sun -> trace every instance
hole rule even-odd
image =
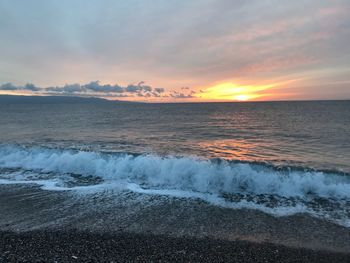
[[[244,94],[241,94],[234,96],[234,99],[238,101],[245,101],[249,100],[250,96],[249,98],[249,95]]]
[[[227,82],[222,83],[218,84],[205,89],[197,95],[202,99],[214,101],[249,101],[254,100],[261,97],[261,91],[266,90],[276,85],[240,85],[235,83]]]

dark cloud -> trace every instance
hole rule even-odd
[[[38,91],[40,91],[40,88],[34,85],[35,84],[27,83],[24,87],[25,90]]]
[[[18,87],[13,85],[12,83],[4,83],[6,84],[2,84],[0,87],[0,90],[6,90],[10,91],[14,90],[18,90]]]
[[[125,92],[129,92],[132,93],[141,91],[140,87],[136,85],[128,85],[125,90],[127,91]]]
[[[41,90],[40,88],[35,86],[34,84],[28,83],[24,86],[16,86],[11,83],[5,83],[0,86],[0,90],[5,90],[9,91],[22,90],[36,91],[40,91]]]
[[[142,86],[143,90],[147,92],[151,92],[152,90],[153,89],[149,86],[143,86],[143,88]]]
[[[155,88],[155,90],[154,88],[155,92],[160,93],[158,94],[165,92],[165,89],[163,88]]]
[[[102,93],[136,93],[134,94],[143,93],[149,93],[153,91],[152,87],[144,84],[144,82],[140,82],[138,85],[130,84],[125,87],[120,86],[117,84],[113,85],[109,84],[101,85],[99,81],[93,81],[85,85],[75,84],[68,84],[62,87],[50,87],[45,89],[48,91],[52,91],[56,92],[69,93],[91,92]],[[164,89],[155,89],[155,92],[158,93],[164,92]]]
[[[192,94],[195,94],[191,92],[191,94],[188,94],[181,93],[175,92],[177,93],[173,92],[175,93],[170,94],[170,97],[177,99],[185,99],[194,98],[194,96]]]
[[[41,89],[43,90],[56,92],[67,93],[77,93],[86,92],[86,89],[79,84],[66,84],[65,86],[61,87],[50,87],[45,89]]]
[[[99,81],[93,81],[85,85],[82,86],[85,88],[85,89],[97,92],[105,92],[110,93],[108,92],[117,93],[122,93],[126,90],[124,88],[119,86],[120,85],[111,85],[109,84],[105,85],[101,85],[100,86]]]
[[[112,85],[109,84],[101,85],[99,81],[93,81],[85,85],[75,84],[67,84],[62,87],[49,87],[44,90],[49,91],[67,93],[84,93],[88,92],[101,93],[124,93],[135,94],[138,96],[147,97],[153,94],[152,90],[153,90],[151,86],[145,85],[143,81],[137,84],[138,85],[130,84],[125,87],[119,86],[118,84]],[[155,90],[157,94],[159,90]],[[165,90],[160,90],[162,93]]]
[[[141,92],[150,92],[152,91],[152,87],[149,86],[144,84],[144,82],[141,82],[136,85],[133,84],[129,84],[125,89],[126,92],[134,93]]]
[[[77,83],[73,84],[67,84],[63,86],[55,86],[43,88],[42,87],[38,87],[33,84],[29,83],[23,86],[17,86],[11,83],[5,83],[0,86],[0,90],[13,91],[26,91],[39,92],[40,94],[51,95],[67,95],[84,96],[93,95],[107,97],[130,97],[159,98],[163,97],[184,98],[192,98],[192,96],[195,92],[187,88],[185,93],[178,93],[177,91],[173,91],[169,93],[166,92],[164,88],[153,88],[142,81],[137,84],[130,84],[124,87],[117,84],[113,85],[109,84],[102,85],[99,81],[93,81],[82,85]]]

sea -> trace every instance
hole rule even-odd
[[[0,185],[35,185],[45,191],[58,191],[70,193],[113,192],[130,192],[148,196],[160,196],[184,200],[199,200],[210,206],[232,209],[246,209],[257,210],[277,217],[304,214],[350,228],[350,101],[247,102],[217,103],[136,103],[65,97],[22,97],[0,96]]]

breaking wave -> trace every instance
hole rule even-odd
[[[347,225],[349,221],[350,185],[350,177],[337,173],[296,169],[277,169],[273,167],[260,164],[233,162],[222,160],[206,160],[195,157],[178,157],[168,156],[164,157],[150,154],[140,155],[104,153],[46,148],[42,147],[25,147],[10,145],[1,145],[0,150],[0,184],[23,183],[40,184],[44,189],[51,190],[77,190],[75,191],[110,189],[127,190],[146,194],[165,195],[186,198],[199,198],[215,205],[236,208],[248,208],[259,209],[272,214],[283,215],[304,212],[309,212]]]

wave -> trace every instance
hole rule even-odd
[[[204,160],[196,157],[164,157],[153,155],[110,154],[102,153],[79,151],[50,149],[38,147],[27,148],[16,146],[0,146],[0,168],[19,168],[27,170],[39,170],[44,173],[77,174],[84,176],[93,176],[102,178],[106,181],[125,181],[137,183],[149,188],[174,189],[206,193],[232,193],[263,194],[271,194],[286,197],[297,197],[304,198],[314,196],[325,198],[344,199],[350,198],[350,178],[334,173],[326,173],[321,171],[279,170],[260,164],[255,164],[221,161]]]
[[[350,202],[350,176],[321,171],[293,169],[284,169],[280,170],[268,165],[202,159],[197,157],[187,157],[161,156],[150,154],[138,155],[105,153],[46,148],[42,147],[26,147],[10,145],[1,145],[0,150],[0,183],[36,183],[49,190],[79,190],[112,188],[143,193],[202,199],[216,205],[235,207],[245,207],[245,203],[250,203],[250,207],[276,214],[290,214],[290,212],[307,212],[310,207],[309,203],[322,198],[323,203],[338,203],[339,207]],[[323,213],[323,208],[318,205],[314,212]]]

